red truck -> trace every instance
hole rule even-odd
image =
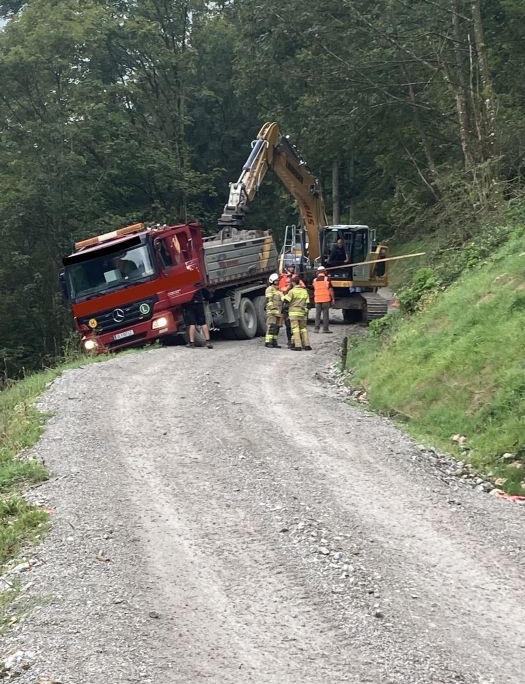
[[[147,343],[157,339],[167,343],[186,332],[181,308],[200,290],[207,290],[206,317],[211,330],[222,330],[227,338],[248,339],[265,332],[264,292],[269,274],[277,270],[278,255],[272,236],[267,232],[239,231],[234,228],[224,229],[215,236],[204,238],[199,223],[187,223],[178,225],[147,227],[143,224],[135,224],[76,243],[74,252],[63,259],[64,270],[60,274],[63,291],[71,303],[75,324],[82,337],[83,350],[90,353],[99,353]]]

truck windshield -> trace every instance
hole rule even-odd
[[[147,246],[142,244],[138,246],[108,254],[98,256],[94,253],[93,258],[70,264],[66,267],[66,271],[72,300],[77,301],[125,287],[137,282],[150,279],[155,273],[155,267]]]

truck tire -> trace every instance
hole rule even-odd
[[[250,299],[244,297],[240,299],[239,310],[239,319],[237,327],[234,329],[236,338],[240,340],[254,338],[257,332],[257,327],[258,323],[256,311],[254,304]]]
[[[254,303],[257,319],[257,330],[256,334],[260,336],[264,336],[266,332],[266,313],[265,309],[266,305],[266,296],[258,296],[253,299],[253,305]]]
[[[204,335],[201,330],[200,326],[196,326],[194,343],[196,347],[204,347],[206,344],[206,340]],[[189,334],[187,329],[184,335],[184,340],[185,344],[189,344]]]

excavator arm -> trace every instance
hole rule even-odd
[[[254,198],[269,168],[271,168],[296,201],[302,221],[308,237],[309,257],[313,261],[320,256],[320,232],[327,223],[324,202],[319,182],[307,169],[297,150],[280,131],[277,122],[263,124],[256,139],[252,144],[252,150],[244,165],[238,181],[230,184],[229,198],[219,222],[219,228],[231,227],[244,228],[244,217],[249,204]]]

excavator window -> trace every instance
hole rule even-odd
[[[368,253],[367,236],[365,230],[360,230],[353,233],[353,239],[351,249],[351,259],[352,263],[363,261],[367,260]]]

